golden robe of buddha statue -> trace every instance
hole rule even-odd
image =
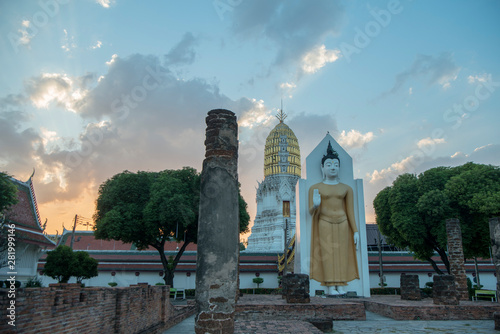
[[[359,234],[355,223],[353,191],[351,187],[339,182],[339,173],[340,163],[337,152],[334,151],[329,143],[326,154],[323,158],[321,163],[324,181],[311,186],[309,190],[309,209],[312,219],[310,278],[321,282],[321,286],[336,287],[336,290],[329,289],[329,294],[345,293],[343,287],[350,281],[359,278],[356,250],[359,239]]]

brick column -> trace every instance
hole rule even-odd
[[[497,281],[496,289],[497,293],[497,301],[499,300],[500,294],[500,217],[496,217],[489,220],[490,237],[492,249],[492,259],[494,262]],[[500,319],[500,312],[498,316]]]
[[[201,176],[196,279],[196,303],[197,313],[195,321],[195,333],[234,333],[234,314],[237,289],[239,242],[239,217],[237,168],[238,148],[236,116],[231,111],[219,109],[210,111],[206,119],[207,126],[205,143],[206,147],[206,153]]]
[[[456,287],[455,277],[452,275],[434,275],[433,280],[433,303],[437,305],[459,305],[459,296]]]
[[[418,275],[407,275],[402,273],[400,277],[400,282],[401,300],[422,300],[421,292],[419,286],[419,279]]]
[[[448,242],[448,255],[451,273],[454,277],[457,291],[458,300],[469,300],[467,285],[467,278],[465,272],[464,257],[460,224],[458,219],[446,219],[446,227]],[[432,291],[435,291],[435,286]]]
[[[282,278],[282,284],[286,291],[286,299],[287,303],[310,303],[309,288],[309,275],[303,274],[288,274]]]

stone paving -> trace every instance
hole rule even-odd
[[[333,333],[342,334],[367,333],[396,333],[400,334],[429,333],[441,333],[466,334],[475,333],[479,334],[494,333],[498,333],[494,328],[494,320],[434,320],[430,321],[420,320],[395,320],[378,315],[367,311],[367,321],[333,321]]]
[[[367,311],[367,321],[335,321],[333,324],[333,330],[331,333],[343,334],[368,333],[397,333],[401,334],[426,333],[447,333],[466,334],[475,333],[479,334],[496,333],[493,320],[481,320],[459,321],[455,320],[445,321],[400,321],[382,317]],[[284,334],[315,333],[323,333],[307,322],[295,321],[245,321],[241,322],[237,321],[235,324],[235,333],[242,334],[265,334],[269,333]],[[194,316],[191,316],[179,324],[164,332],[164,334],[187,334],[194,333]]]
[[[459,334],[472,333],[500,333],[494,330],[494,320],[395,320],[367,311],[366,312],[366,321],[333,321],[333,333],[341,334],[370,333],[396,333],[400,334],[415,333],[455,333]],[[285,321],[270,320],[256,321],[244,321],[236,320],[235,325],[235,333],[241,334],[274,333],[284,334],[315,333],[323,333],[308,322],[295,320]],[[181,334],[194,333],[194,316],[191,316],[179,324],[164,332],[163,334]],[[275,301],[275,296],[269,296],[257,295],[253,296],[245,295],[245,299],[264,305]],[[315,297],[315,302],[325,303],[332,302],[327,299],[317,300]],[[375,296],[370,299],[375,299],[384,300],[383,296]],[[399,300],[398,304],[404,304],[407,302]],[[395,298],[385,297],[388,301]],[[491,305],[499,305],[495,303]]]

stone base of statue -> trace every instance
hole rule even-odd
[[[323,177],[321,167],[321,161],[327,149],[329,142],[337,153],[340,161],[339,176],[340,182],[349,186],[353,190],[354,204],[354,212],[357,229],[359,233],[359,241],[356,250],[356,263],[351,265],[356,265],[359,275],[359,279],[355,279],[347,282],[347,285],[341,284],[331,287],[322,285],[322,283],[313,279],[310,280],[310,293],[319,290],[323,290],[325,295],[335,295],[334,290],[340,295],[345,294],[369,297],[370,293],[368,261],[368,256],[366,238],[366,225],[364,207],[363,180],[359,179],[354,179],[352,159],[349,155],[334,139],[331,135],[327,134],[314,150],[306,157],[306,178],[299,180],[299,200],[300,220],[296,226],[296,239],[295,272],[311,276],[310,270],[311,262],[311,255],[312,223],[313,218],[309,212],[309,189],[314,185],[323,182]]]

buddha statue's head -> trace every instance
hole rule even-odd
[[[330,178],[338,178],[339,175],[340,161],[338,153],[333,149],[330,142],[329,143],[327,149],[326,155],[324,155],[321,161],[321,167],[322,171],[323,179],[327,178],[327,175]]]

